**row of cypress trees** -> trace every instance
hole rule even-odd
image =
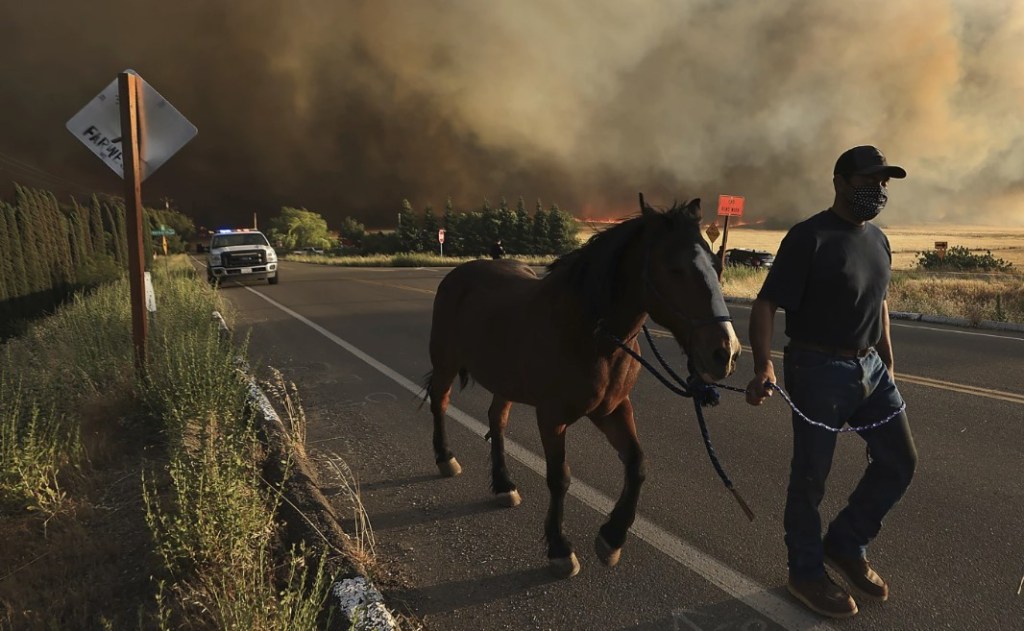
[[[114,279],[127,269],[127,233],[123,201],[117,199],[94,196],[84,205],[73,199],[67,204],[62,204],[48,191],[28,188],[16,184],[13,199],[0,201],[0,339],[18,333],[26,321],[54,309],[76,292]],[[147,250],[152,247],[146,238]]]
[[[409,200],[403,200],[391,250],[401,252],[439,252],[438,229],[446,229],[444,252],[452,256],[467,256],[486,255],[495,241],[501,238],[506,254],[537,255],[561,255],[577,247],[578,222],[572,215],[553,204],[546,210],[538,199],[532,216],[527,210],[524,200],[521,196],[513,210],[503,197],[498,208],[493,208],[486,199],[481,209],[455,213],[450,197],[440,217],[428,204],[420,217],[416,216]],[[378,246],[375,251],[387,251],[386,247]]]

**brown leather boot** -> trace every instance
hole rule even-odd
[[[789,579],[787,586],[789,592],[813,611],[821,615],[833,618],[845,618],[855,616],[858,612],[857,605],[851,596],[825,575],[819,578],[806,580]]]
[[[849,588],[859,596],[881,602],[886,601],[889,594],[888,584],[871,568],[866,558],[856,557],[849,557],[831,554],[826,549],[825,556],[825,564],[839,574]]]

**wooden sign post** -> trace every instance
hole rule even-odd
[[[143,247],[141,183],[197,134],[196,128],[135,72],[127,69],[66,123],[67,129],[124,180],[129,278],[135,364],[140,373],[145,370],[148,321],[145,306],[145,285]]]
[[[719,251],[720,266],[719,279],[720,283],[725,265],[725,253],[727,246],[730,216],[735,216],[740,217],[743,213],[745,198],[741,196],[736,196],[720,195],[717,215],[725,218],[722,235],[723,241]]]
[[[140,375],[144,372],[146,364],[146,343],[148,331],[148,321],[145,305],[145,281],[144,276],[142,215],[139,132],[140,126],[140,111],[138,105],[138,76],[127,72],[121,72],[118,77],[118,89],[121,118],[121,145],[123,157],[123,170],[128,247],[129,281],[135,365]]]

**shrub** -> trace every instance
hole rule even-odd
[[[1002,259],[994,257],[989,250],[984,255],[971,253],[968,248],[961,246],[953,246],[946,251],[944,256],[940,257],[936,251],[923,251],[918,253],[918,268],[935,271],[981,271],[985,272],[998,271],[1008,271],[1012,269],[1012,264]]]

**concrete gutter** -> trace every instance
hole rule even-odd
[[[293,441],[269,399],[259,386],[242,359],[240,367],[248,382],[248,403],[254,411],[267,451],[262,467],[264,480],[282,489],[283,499],[278,512],[285,525],[283,538],[291,543],[305,542],[317,558],[326,552],[328,575],[337,580],[331,587],[332,603],[346,620],[332,622],[332,627],[358,631],[398,631],[397,622],[384,603],[383,596],[367,575],[365,568],[355,560],[351,539],[344,531],[330,503],[320,490],[314,469],[309,462],[304,446]],[[220,313],[214,311],[213,318],[217,322],[222,339],[230,335],[230,330]]]

